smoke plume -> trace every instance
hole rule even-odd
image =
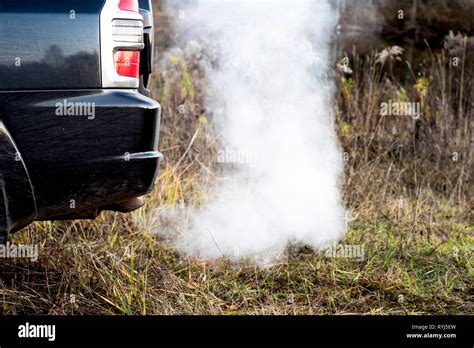
[[[214,48],[218,64],[209,64],[206,73],[208,86],[207,109],[214,113],[215,126],[223,136],[216,160],[220,163],[232,162],[233,168],[224,180],[219,182],[211,199],[192,212],[189,224],[176,241],[177,248],[189,255],[207,258],[227,257],[233,259],[248,257],[264,259],[282,254],[289,243],[302,243],[318,248],[338,239],[344,231],[345,213],[341,205],[339,185],[341,180],[342,158],[333,127],[331,99],[331,84],[327,74],[330,63],[329,42],[338,17],[327,0],[301,1],[221,1],[201,0],[188,8],[181,4],[183,17],[179,24],[186,33],[187,41]]]

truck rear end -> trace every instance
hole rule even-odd
[[[121,0],[0,0],[0,240],[5,241],[7,235],[37,220],[94,218],[103,210],[132,211],[142,204],[137,198],[152,190],[161,156],[158,150],[160,118],[160,105],[150,98],[147,86],[150,77],[153,57],[153,26],[151,1]]]

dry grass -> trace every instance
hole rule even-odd
[[[268,269],[260,269],[247,262],[233,264],[225,260],[212,263],[182,258],[153,234],[137,227],[129,217],[118,214],[104,214],[94,222],[40,223],[14,237],[16,242],[41,242],[41,258],[35,263],[17,260],[2,264],[2,286],[3,312],[10,314],[219,314],[346,314],[350,313],[381,314],[429,313],[446,314],[473,314],[472,275],[472,237],[462,216],[463,212],[442,201],[433,206],[427,196],[425,202],[418,202],[418,210],[423,212],[418,221],[419,229],[414,232],[410,215],[414,208],[411,201],[403,210],[395,203],[385,205],[378,211],[362,211],[353,223],[343,242],[350,244],[364,244],[366,257],[364,261],[328,258],[316,252],[302,248],[289,250],[287,258]]]
[[[291,245],[285,258],[271,267],[262,269],[245,260],[238,264],[225,260],[206,262],[182,257],[155,233],[161,227],[153,218],[153,208],[183,205],[199,205],[204,191],[203,182],[212,177],[214,145],[218,139],[207,122],[211,117],[205,108],[190,107],[202,103],[205,86],[199,60],[184,56],[170,57],[169,69],[161,71],[154,80],[154,96],[162,103],[164,111],[162,145],[167,161],[162,166],[155,190],[147,199],[147,207],[131,214],[103,213],[96,221],[38,222],[12,237],[14,243],[40,243],[40,259],[35,263],[20,259],[0,261],[0,297],[4,314],[354,314],[474,314],[473,226],[469,200],[470,188],[472,113],[472,76],[450,69],[443,53],[433,55],[424,75],[415,77],[413,82],[399,82],[372,57],[360,57],[353,52],[353,76],[339,76],[335,115],[341,144],[347,155],[344,186],[344,198],[351,215],[351,222],[343,243],[365,245],[365,259],[329,258],[320,252]],[[423,101],[423,117],[416,122],[408,118],[383,118],[378,115],[380,102],[388,98]],[[186,105],[185,112],[180,113],[178,105]],[[458,152],[458,160],[453,160],[453,152]]]

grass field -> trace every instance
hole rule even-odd
[[[336,127],[345,158],[343,193],[345,205],[350,213],[348,231],[341,243],[364,246],[364,259],[334,258],[302,245],[289,245],[287,254],[273,266],[259,267],[246,260],[238,263],[227,260],[205,261],[180,256],[159,233],[164,221],[156,220],[155,208],[198,206],[206,193],[205,182],[214,178],[217,169],[213,159],[218,138],[211,127],[212,116],[208,110],[189,107],[196,104],[204,105],[205,84],[199,60],[185,55],[165,57],[170,62],[156,74],[152,84],[154,97],[162,103],[164,114],[161,147],[167,159],[162,165],[155,189],[146,199],[146,207],[131,214],[103,213],[96,221],[38,222],[12,237],[14,243],[39,243],[41,254],[37,263],[22,259],[0,260],[0,296],[3,314],[474,314],[473,260],[474,236],[472,209],[472,99],[472,70],[466,59],[459,69],[450,68],[447,52],[432,53],[424,74],[400,83],[390,73],[392,61],[381,63],[376,56],[350,56],[353,71],[351,75],[336,73],[337,91],[334,98]],[[390,98],[397,101],[413,100],[422,102],[422,117],[416,121],[406,117],[379,117],[379,105]],[[178,114],[180,105],[189,106],[184,114]]]
[[[85,223],[40,223],[15,237],[16,242],[38,241],[42,244],[40,260],[35,263],[15,261],[2,265],[2,300],[4,314],[40,313],[57,314],[307,314],[345,314],[356,313],[379,314],[473,314],[472,269],[472,238],[461,208],[444,203],[434,209],[423,204],[419,206],[427,221],[419,223],[417,230],[413,231],[409,212],[403,210],[396,213],[397,208],[384,207],[380,213],[367,211],[354,222],[343,242],[350,244],[364,244],[366,257],[364,261],[328,258],[311,250],[290,250],[287,258],[270,268],[262,269],[247,263],[233,264],[224,260],[213,263],[183,259],[151,233],[137,228],[132,219],[116,214],[105,214],[97,221]]]

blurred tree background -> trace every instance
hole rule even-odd
[[[388,46],[397,45],[405,49],[405,58],[417,73],[422,67],[423,63],[427,58],[430,50],[436,52],[443,48],[454,49],[456,45],[460,46],[462,39],[466,38],[466,46],[467,62],[471,63],[474,57],[474,0],[337,0],[336,5],[340,13],[340,24],[337,42],[337,53],[351,52],[356,48],[359,55],[367,55],[373,50],[381,51]]]

